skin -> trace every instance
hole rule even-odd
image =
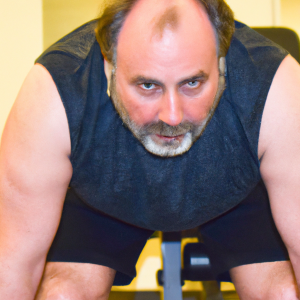
[[[261,125],[258,148],[258,154],[261,164],[260,171],[267,188],[273,217],[278,230],[288,250],[291,262],[277,262],[247,265],[233,268],[230,272],[241,299],[283,299],[299,299],[300,275],[300,236],[299,232],[300,220],[300,202],[299,185],[300,175],[298,169],[300,161],[300,89],[299,85],[300,79],[300,66],[291,56],[287,56],[281,64],[275,76],[267,98]]]
[[[0,156],[0,242],[0,298],[14,300],[34,300],[44,270],[46,255],[54,237],[59,223],[65,196],[72,174],[72,168],[69,158],[71,149],[68,125],[64,108],[55,85],[49,73],[41,65],[35,65],[26,79],[9,116],[2,138]],[[115,271],[103,266],[80,265],[64,263],[51,263],[46,265],[44,277],[38,294],[37,299],[69,299],[70,289],[73,294],[85,296],[75,299],[107,299],[114,277]],[[95,277],[97,282],[90,282],[89,278]]]
[[[147,1],[139,1],[125,21],[118,39],[117,56],[117,63],[114,73],[114,81],[108,85],[115,87],[110,91],[115,104],[122,103],[116,106],[125,124],[129,124],[122,115],[125,110],[136,127],[144,127],[161,122],[174,128],[169,131],[151,130],[149,136],[150,140],[143,144],[147,150],[159,155],[165,156],[182,154],[189,149],[193,141],[198,138],[207,119],[217,92],[219,76],[216,39],[209,19],[202,7],[192,1],[187,5],[182,1],[173,1],[174,5],[169,8],[169,2],[165,2],[165,7],[160,8],[161,15],[155,13],[158,3],[152,2],[150,6]],[[178,146],[178,152],[173,153],[167,152],[163,153],[158,150],[162,146],[166,148],[166,144],[175,150]],[[188,136],[187,132],[193,132],[190,142],[186,144],[183,140]],[[181,127],[183,124],[190,125],[190,129],[179,128],[173,134],[175,126]],[[111,78],[109,71],[113,67],[106,63],[107,78]],[[139,15],[145,15],[148,17],[140,21]],[[173,114],[169,115],[168,110],[172,110]],[[180,144],[187,145],[180,149]],[[141,141],[139,134],[135,136]],[[147,142],[153,145],[147,147]],[[150,151],[156,146],[156,151]],[[128,127],[134,132],[134,128]],[[115,100],[120,97],[121,101]],[[195,39],[195,35],[200,37]]]
[[[158,18],[156,18],[153,20],[155,24],[153,29],[155,33],[160,35],[160,38],[162,38],[165,30],[168,25],[172,30],[176,30],[179,23],[179,14],[178,7],[174,6],[170,6],[172,7],[168,7],[162,15]]]
[[[178,155],[184,153],[200,135],[209,115],[217,93],[219,77],[217,50],[217,45],[214,31],[204,9],[196,2],[190,0],[189,5],[181,0],[171,2],[167,1],[162,5],[158,2],[139,1],[126,19],[118,38],[116,69],[114,68],[114,80],[108,84],[114,88],[111,92],[112,98],[123,120],[135,134],[147,150],[157,155],[166,156]],[[148,131],[143,130],[145,127],[159,122],[173,127],[178,126],[178,130],[162,130],[157,129]],[[108,78],[111,78],[112,66],[106,62],[105,69]],[[137,131],[140,126],[148,139],[140,138],[141,131]],[[123,115],[124,110],[130,117],[130,122],[127,122]],[[183,129],[183,124],[190,126],[190,129]],[[172,110],[172,116],[168,112]],[[168,145],[170,152],[166,150]],[[141,19],[141,15],[146,16]],[[133,122],[135,126],[130,126]]]
[[[176,1],[182,21],[172,31],[167,25],[162,38],[156,34],[156,28],[152,31],[150,26],[150,34],[142,35],[138,32],[149,32],[149,27],[159,1],[157,0],[149,5],[148,1],[139,1],[127,18],[118,39],[116,80],[117,84],[117,92],[121,96],[122,102],[133,121],[138,125],[143,125],[160,120],[170,125],[175,126],[185,121],[199,123],[205,119],[212,104],[217,90],[218,74],[218,64],[216,42],[213,29],[203,9],[191,0],[187,6],[180,1]],[[142,23],[139,19],[139,13],[148,17]],[[196,81],[196,87],[189,86],[190,81]],[[190,23],[184,21],[189,17]],[[153,83],[148,89],[149,83]],[[128,36],[133,37],[128,40]],[[198,34],[199,38],[195,39]]]
[[[87,264],[63,263],[45,263],[46,255],[58,227],[65,195],[72,173],[72,167],[68,157],[71,151],[68,125],[65,111],[55,85],[49,73],[40,65],[35,65],[26,79],[8,119],[2,138],[0,156],[0,299],[49,300],[61,299],[84,300],[107,299],[112,284],[115,271],[106,267]],[[188,13],[189,19],[195,18],[191,29],[180,24],[171,29],[167,26],[162,38],[146,26],[137,27],[134,21],[139,19],[141,23],[152,22],[154,16],[163,15],[170,0],[141,0],[131,13],[121,33],[118,49],[117,79],[118,91],[131,118],[141,125],[154,120],[160,120],[174,126],[185,120],[199,122],[205,117],[212,103],[212,95],[216,92],[217,64],[216,52],[212,55],[215,41],[211,33],[207,44],[196,41],[192,31],[200,24],[213,32],[202,9],[192,1],[175,1],[180,8],[181,19]],[[232,269],[231,274],[241,299],[280,299],[289,300],[296,299],[296,285],[300,286],[300,193],[299,188],[300,175],[298,169],[300,162],[300,67],[291,57],[287,57],[282,63],[275,76],[267,99],[262,121],[257,154],[261,161],[261,173],[268,190],[274,220],[290,254],[292,266],[289,262],[277,262],[247,265]],[[200,88],[201,97],[191,97],[182,92],[182,87],[179,83],[204,70],[210,77]],[[139,84],[129,84],[138,75],[153,79],[158,82],[154,95],[149,96]],[[147,35],[132,34],[132,43],[126,43],[126,36],[139,29]],[[106,62],[105,71],[109,78],[111,66]],[[200,40],[208,37],[200,30],[198,34]],[[151,39],[150,47],[145,47]],[[139,48],[144,51],[132,51]]]

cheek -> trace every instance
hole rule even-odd
[[[144,125],[156,121],[156,111],[155,106],[151,103],[144,103],[135,99],[131,98],[131,99],[128,103],[128,107],[127,111],[129,115],[129,116],[136,124],[140,125]]]
[[[142,97],[135,92],[131,88],[125,87],[121,83],[117,86],[117,90],[118,96],[120,100],[125,108],[131,120],[132,120],[138,125],[144,125],[157,120],[155,120],[157,113],[155,101],[143,101]]]
[[[205,120],[214,102],[218,87],[218,82],[217,80],[208,86],[199,98],[189,99],[188,98],[185,102],[185,112],[186,118],[196,123],[198,123]]]

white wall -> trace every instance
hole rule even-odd
[[[16,97],[23,80],[33,64],[35,59],[42,52],[42,5],[41,0],[0,0],[0,67],[0,136],[6,119],[10,109]]]

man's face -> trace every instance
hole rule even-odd
[[[162,156],[174,156],[186,152],[200,135],[210,113],[217,92],[219,74],[218,70],[217,49],[215,34],[206,14],[201,6],[192,0],[188,1],[184,0],[173,1],[176,5],[170,6],[170,2],[166,0],[140,0],[129,14],[123,26],[118,39],[116,68],[112,74],[111,87],[111,97],[123,121],[149,152]]]

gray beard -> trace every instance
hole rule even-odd
[[[195,124],[191,122],[185,122],[175,126],[171,126],[161,121],[151,123],[141,126],[137,125],[130,117],[119,96],[116,89],[116,83],[115,72],[113,72],[111,78],[110,94],[113,104],[123,122],[133,134],[142,144],[146,150],[155,155],[163,157],[172,157],[180,155],[188,151],[194,143],[201,135],[204,131],[212,116],[226,87],[224,74],[222,72],[219,77],[218,89],[212,106],[205,120],[199,124]],[[167,141],[156,142],[150,137],[157,134],[170,137],[183,135],[182,141],[175,139]]]

